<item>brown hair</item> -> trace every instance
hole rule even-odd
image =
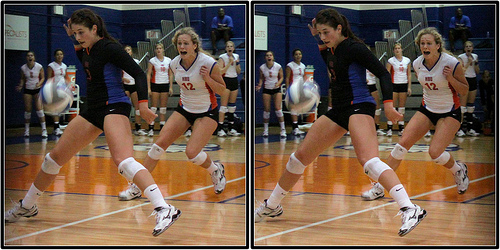
[[[96,14],[91,10],[87,8],[83,8],[83,9],[76,10],[71,16],[71,24],[77,24],[82,25],[90,29],[92,29],[93,25],[96,25],[97,29],[97,34],[99,37],[103,37],[117,43],[119,42],[109,34],[107,30],[103,20],[100,16]]]
[[[351,38],[358,42],[364,43],[363,42],[363,41],[354,34],[351,29],[350,26],[349,22],[345,16],[339,13],[339,12],[332,8],[327,8],[329,9],[324,9],[318,12],[315,18],[316,20],[316,25],[319,24],[324,24],[336,29],[339,24],[343,27],[341,32],[344,37]]]

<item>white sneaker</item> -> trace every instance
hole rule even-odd
[[[469,184],[468,172],[468,168],[466,164],[461,162],[457,162],[457,163],[461,168],[461,170],[457,171],[454,175],[455,181],[457,185],[458,193],[461,194],[465,193],[467,191]]]
[[[469,136],[471,136],[475,137],[481,135],[478,133],[473,129],[469,129],[466,134]]]
[[[220,163],[215,163],[216,166],[217,164],[218,169],[211,174],[212,181],[214,185],[214,190],[216,194],[219,194],[223,192],[225,188],[226,184],[226,178],[224,174],[225,173],[224,169],[224,165]]]
[[[5,213],[5,217],[4,218],[5,222],[10,223],[16,222],[18,220],[22,217],[27,217],[27,218],[35,216],[38,214],[38,209],[36,205],[36,203],[32,208],[28,209],[22,207],[22,200],[20,200],[18,204],[15,205],[15,206]]]
[[[392,130],[387,130],[386,133],[387,138],[388,137],[392,137]]]
[[[398,136],[402,136],[403,134],[404,129],[399,131],[398,132]]]
[[[134,183],[130,183],[128,188],[126,190],[119,193],[118,197],[120,201],[127,201],[135,199],[141,197],[142,193],[140,189]]]
[[[457,133],[456,132],[456,136],[460,137],[464,137],[466,135],[462,129],[459,129]]]
[[[267,130],[263,131],[262,137],[263,136],[264,137],[268,137],[269,135]]]
[[[134,135],[139,136],[145,136],[149,134],[143,129],[139,129],[139,130],[134,131]]]
[[[173,206],[172,205],[168,205],[168,207],[156,207],[151,215],[156,215],[156,225],[154,228],[153,233],[152,231],[153,236],[157,236],[164,232],[166,230],[181,216],[181,211],[177,209]]]
[[[27,130],[25,130],[24,135],[24,137],[29,137],[30,135],[29,129]]]
[[[417,205],[413,203],[414,207],[405,207],[401,208],[397,215],[401,214],[402,220],[402,226],[399,231],[398,235],[402,237],[403,236],[404,236],[413,230],[426,216],[426,211]]]
[[[223,137],[227,136],[226,132],[222,129],[220,129],[217,134],[219,137]]]
[[[56,128],[53,132],[54,135],[59,136],[63,134],[63,132],[60,128]]]
[[[283,209],[281,205],[279,205],[274,209],[267,207],[267,199],[255,210],[254,215],[254,223],[258,223],[262,221],[265,217],[275,217],[279,216],[283,213]]]
[[[228,133],[227,135],[234,136],[239,136],[242,134],[238,132],[234,129],[231,129]]]
[[[47,138],[48,137],[47,130],[45,129],[43,129],[41,134],[42,138]]]
[[[383,136],[387,134],[382,130],[384,129],[379,129],[376,131],[378,136]]]
[[[292,132],[293,135],[301,135],[305,133],[298,128],[295,128]]]
[[[184,136],[189,137],[190,137],[192,132],[189,128],[184,134]]]
[[[373,183],[373,185],[371,189],[363,193],[362,194],[361,196],[363,200],[369,201],[381,198],[385,196],[384,189],[384,188],[380,183],[376,182],[377,183]]]
[[[427,137],[431,137],[432,135],[430,130],[428,131],[427,132],[424,136]]]
[[[281,130],[280,135],[280,137],[287,137],[287,135],[286,130],[282,129],[284,130]]]
[[[154,135],[154,130],[152,129],[150,129],[147,134],[148,137],[153,137]]]

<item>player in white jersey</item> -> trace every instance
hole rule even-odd
[[[191,126],[192,134],[187,144],[185,152],[189,161],[204,168],[210,173],[216,194],[220,194],[224,190],[226,183],[224,172],[224,166],[220,163],[214,163],[211,159],[203,150],[213,133],[217,127],[218,109],[215,94],[222,94],[226,88],[217,63],[214,59],[203,51],[200,38],[191,27],[186,27],[177,31],[171,41],[180,54],[171,61],[170,68],[174,75],[176,83],[180,85],[180,91],[181,97],[177,108],[168,119],[157,140],[153,145],[144,161],[144,165],[149,171],[153,171],[163,152]],[[120,193],[119,198],[123,200],[129,200],[142,196],[140,191],[133,183],[128,189]]]
[[[140,136],[147,135],[147,134],[144,129],[141,128],[141,119],[138,101],[137,90],[135,83],[135,79],[127,73],[124,71],[121,72],[123,73],[122,80],[124,85],[123,86],[125,90],[126,95],[130,98],[134,108],[135,112],[135,119],[134,117],[135,125],[135,129],[134,134]],[[126,45],[125,47],[124,45],[124,49],[131,57],[133,54],[132,48],[130,45]],[[137,64],[139,64],[139,60],[138,60],[134,58],[133,59]]]
[[[226,89],[221,96],[221,105],[219,111],[219,119],[218,136],[222,137],[228,135],[235,136],[241,135],[234,127],[234,115],[236,108],[236,102],[238,91],[238,76],[241,72],[240,59],[238,54],[234,53],[235,47],[233,41],[226,41],[226,53],[219,56],[218,65],[220,66],[224,81],[226,85]],[[226,113],[228,113],[228,131],[226,135],[226,133],[223,128]]]
[[[376,103],[376,108],[375,112],[374,119],[375,122],[377,135],[381,136],[386,135],[386,132],[382,131],[384,130],[380,128],[380,120],[381,110],[382,110],[380,106],[380,99],[377,87],[376,85],[377,81],[377,77],[372,73],[368,70],[366,70],[366,79],[369,90],[371,95],[374,99]]]
[[[268,50],[265,55],[266,63],[262,64],[259,69],[260,73],[259,82],[256,88],[256,91],[259,91],[264,84],[263,95],[263,105],[264,103],[263,119],[264,127],[263,136],[266,137],[268,136],[268,129],[270,116],[271,104],[271,99],[275,100],[274,101],[275,113],[278,119],[280,126],[281,130],[280,135],[282,137],[286,137],[285,124],[282,109],[282,102],[281,85],[283,81],[283,70],[280,64],[274,61],[274,52]]]
[[[23,97],[25,106],[24,119],[25,117],[25,129],[24,136],[29,138],[29,133],[32,109],[33,101],[35,104],[36,113],[39,118],[42,129],[42,138],[48,138],[46,127],[45,117],[42,104],[39,98],[39,92],[45,80],[45,75],[44,70],[42,65],[36,62],[35,55],[33,51],[28,51],[26,55],[27,63],[21,67],[21,77],[20,82],[16,89],[19,92],[24,89],[23,93]]]
[[[156,43],[155,50],[156,56],[150,59],[148,64],[147,75],[147,79],[152,101],[151,110],[156,113],[158,105],[161,107],[159,109],[160,131],[165,124],[166,118],[168,100],[168,97],[173,95],[172,82],[173,77],[170,71],[169,66],[171,59],[168,57],[164,56],[164,45],[161,43]],[[148,136],[154,136],[153,128],[154,130],[154,120],[149,126]]]
[[[468,93],[464,95],[460,95],[461,112],[464,115],[461,129],[457,132],[457,136],[465,136],[465,134],[472,136],[478,136],[479,134],[472,128],[473,114],[475,108],[474,103],[476,98],[477,86],[477,82],[476,75],[480,72],[478,61],[478,54],[472,53],[473,49],[473,43],[470,41],[466,41],[464,45],[464,53],[460,54],[458,58],[464,68],[466,78],[469,85],[469,89]]]
[[[55,60],[48,65],[47,70],[47,78],[49,79],[53,77],[54,77],[54,83],[58,83],[61,78],[66,78],[65,82],[68,83],[70,79],[67,79],[66,70],[67,72],[67,65],[64,63],[62,61],[64,57],[64,53],[62,49],[56,49],[54,52],[54,56]],[[63,133],[59,125],[59,115],[53,115],[54,123],[54,129],[53,134],[57,136],[59,136]]]
[[[292,53],[294,60],[290,62],[286,65],[285,74],[285,83],[287,89],[293,83],[301,79],[306,80],[304,79],[305,71],[305,65],[301,62],[302,58],[302,51],[297,48],[292,51]],[[298,120],[297,113],[291,110],[292,126],[292,135],[300,135],[305,133],[298,128]]]
[[[398,112],[404,116],[405,112],[405,108],[407,96],[411,96],[411,66],[410,68],[411,60],[403,55],[401,43],[396,43],[393,47],[394,56],[388,59],[386,66],[387,70],[391,73],[393,84],[393,99],[395,103],[395,107],[397,101]],[[401,136],[404,129],[404,118],[398,122],[399,131],[397,135]],[[388,129],[386,135],[388,136],[392,136],[392,121],[387,121]]]
[[[412,146],[425,135],[431,127],[435,126],[435,133],[430,143],[429,150],[429,155],[434,162],[447,168],[454,176],[459,194],[463,194],[467,189],[469,184],[467,165],[461,162],[456,162],[452,155],[445,150],[454,138],[456,132],[460,127],[461,114],[458,94],[465,94],[468,90],[468,86],[463,69],[458,60],[445,50],[442,37],[434,27],[430,27],[421,30],[418,34],[415,42],[423,54],[413,62],[413,67],[420,83],[423,87],[423,99],[421,107],[410,120],[402,136],[390,154],[387,163],[395,171],[399,166],[405,155]],[[363,193],[362,197],[367,200],[373,200],[384,196],[383,187],[377,182],[369,191]]]

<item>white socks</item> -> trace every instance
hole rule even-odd
[[[279,183],[278,183],[273,191],[271,195],[267,201],[267,207],[274,209],[278,206],[283,198],[287,195],[288,191],[286,191],[279,186]]]

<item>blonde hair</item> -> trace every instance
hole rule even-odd
[[[201,40],[199,36],[192,27],[185,27],[181,29],[180,29],[175,33],[173,39],[172,37],[172,42],[176,50],[178,50],[177,47],[177,41],[179,36],[185,34],[190,36],[193,43],[197,45],[195,51],[196,52],[202,52],[206,54],[209,54],[205,52],[204,52],[201,45]]]
[[[393,45],[393,50],[394,50],[396,46],[400,46],[402,49],[402,44],[398,42]]]
[[[473,48],[474,46],[473,42],[472,42],[468,40],[468,41],[465,42],[464,45],[465,46],[469,45],[468,44],[472,46]]]
[[[435,27],[428,27],[419,31],[419,32],[415,40],[415,44],[420,48],[420,41],[422,36],[428,34],[432,35],[434,37],[436,44],[440,44],[440,48],[438,50],[439,53],[444,52],[451,54],[444,48],[444,45],[442,36],[437,30]]]
[[[225,45],[226,47],[228,44],[232,44],[234,48],[235,46],[235,45],[233,41],[230,40],[226,42]]]
[[[156,47],[161,46],[163,50],[164,48],[164,47],[163,43],[159,42],[155,44],[155,50],[156,48]]]

